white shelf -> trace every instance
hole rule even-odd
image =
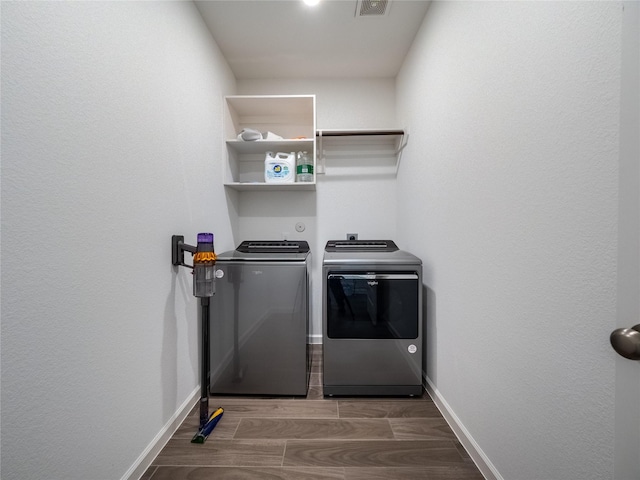
[[[271,117],[280,115],[288,118],[303,117],[309,119],[309,115],[314,114],[315,106],[315,101],[311,102],[310,100],[315,100],[315,96],[311,95],[237,95],[239,96],[225,96],[227,105],[232,109],[241,117]]]
[[[232,183],[225,183],[224,185],[239,191],[312,191],[316,189],[316,185],[315,182],[306,182],[282,184],[257,182],[234,182]]]
[[[403,129],[325,129],[316,131],[318,158],[318,173],[325,173],[325,160],[334,158],[355,159],[371,160],[381,158],[395,158],[395,174],[398,171],[402,152],[407,143],[408,136]]]
[[[223,176],[225,186],[241,191],[302,191],[315,190],[316,182],[276,184],[264,182],[264,163],[267,152],[284,153],[307,151],[314,160],[314,173],[316,169],[315,110],[315,95],[249,95],[247,96],[227,96],[224,100],[224,112],[225,164]],[[262,133],[269,132],[284,138],[280,140],[241,141],[237,139],[238,134],[245,128],[251,128]]]
[[[269,151],[276,153],[281,152],[287,153],[301,151],[305,150],[312,151],[314,146],[314,141],[310,139],[290,139],[284,140],[267,141],[265,140],[252,141],[232,140],[226,140],[227,146],[239,153],[248,154],[257,154]]]

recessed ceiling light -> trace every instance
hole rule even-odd
[[[303,0],[305,4],[312,6],[319,4],[320,0]]]

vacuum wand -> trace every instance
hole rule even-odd
[[[190,251],[193,255],[193,296],[200,298],[201,308],[201,392],[199,412],[199,430],[192,439],[191,443],[204,443],[207,438],[219,421],[224,411],[220,406],[209,416],[209,397],[208,392],[210,376],[209,339],[210,311],[210,299],[215,293],[215,265],[216,255],[214,251],[214,233],[199,233],[197,237],[197,244],[195,248],[185,244],[183,237],[173,235],[172,240],[172,264],[177,265],[189,266],[184,263],[183,251]]]
[[[219,407],[209,416],[209,396],[208,392],[210,377],[209,336],[210,306],[210,297],[201,297],[201,350],[202,354],[201,363],[201,395],[199,405],[199,429],[191,441],[193,443],[204,443],[217,424],[224,412],[223,408]]]
[[[201,393],[199,415],[200,420],[199,425],[201,430],[205,426],[208,421],[209,413],[209,402],[208,391],[210,376],[209,340],[209,324],[210,320],[209,311],[210,302],[209,297],[204,297],[200,299],[201,305],[201,352],[202,356],[201,361]]]

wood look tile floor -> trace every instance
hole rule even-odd
[[[205,444],[191,444],[190,440],[198,427],[198,408],[194,408],[143,476],[141,480],[252,480],[257,479],[308,480],[380,480],[384,479],[479,480],[483,477],[426,393],[420,398],[323,397],[321,376],[322,368],[321,345],[313,345],[310,388],[307,397],[241,397],[215,396],[210,398],[210,409],[221,405],[226,411]]]

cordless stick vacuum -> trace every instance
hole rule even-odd
[[[199,429],[192,439],[192,443],[204,443],[221,418],[224,412],[223,408],[219,407],[209,416],[209,396],[208,392],[210,369],[209,344],[210,298],[215,294],[215,265],[216,255],[214,251],[214,235],[210,233],[199,233],[197,237],[197,247],[184,244],[184,236],[172,235],[172,265],[182,265],[193,269],[193,294],[196,298],[200,298],[201,308],[201,388]],[[184,263],[184,250],[193,254],[193,267]]]

